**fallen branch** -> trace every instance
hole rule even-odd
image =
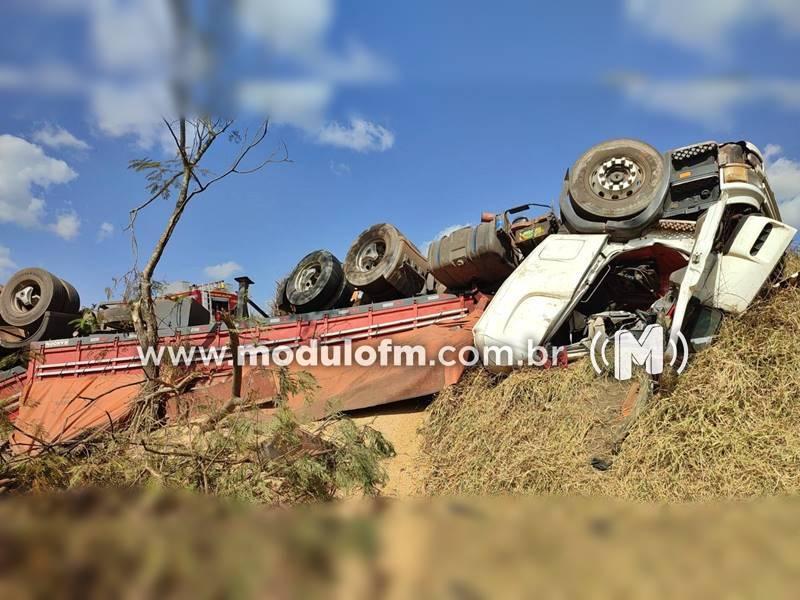
[[[158,380],[161,386],[154,391],[139,399],[136,403],[144,404],[159,397],[169,394],[180,394],[186,391],[193,384],[198,380],[205,378],[205,374],[194,372],[188,375],[175,384],[171,384]]]
[[[161,456],[168,457],[188,458],[205,462],[230,466],[244,464],[250,464],[254,462],[251,458],[240,458],[232,460],[209,456],[196,451],[171,449],[158,449],[147,445],[145,441],[141,439],[140,445],[146,452]]]

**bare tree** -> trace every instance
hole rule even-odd
[[[193,199],[224,179],[235,174],[251,174],[275,162],[290,162],[285,144],[281,144],[281,148],[247,166],[248,158],[267,136],[270,122],[266,119],[252,136],[234,128],[234,119],[191,118],[181,117],[174,121],[162,119],[176,146],[176,155],[169,160],[138,159],[130,161],[129,168],[145,174],[149,196],[147,200],[130,211],[128,228],[131,232],[137,260],[133,272],[138,290],[137,298],[131,303],[132,319],[139,342],[145,352],[150,348],[157,349],[159,341],[153,293],[153,276],[178,224],[189,204]],[[138,251],[134,228],[139,213],[160,199],[169,200],[174,196],[175,201],[164,228],[142,269],[138,271]],[[221,138],[239,146],[239,150],[224,171],[216,174],[202,165],[210,149]],[[145,374],[150,381],[157,381],[159,376],[158,365],[146,365]]]

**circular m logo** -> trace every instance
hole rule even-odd
[[[669,339],[665,340],[665,333],[662,325],[652,324],[645,327],[638,339],[632,331],[619,330],[609,337],[602,331],[598,331],[591,341],[590,356],[593,368],[599,374],[610,369],[613,363],[614,377],[619,380],[626,380],[632,377],[633,365],[643,366],[648,374],[655,375],[663,373],[665,350],[669,358],[669,363],[679,373],[684,372],[688,359],[688,345],[683,334],[679,331],[675,340]],[[613,345],[613,358],[609,361],[609,345]]]

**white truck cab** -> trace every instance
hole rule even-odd
[[[657,321],[668,325],[672,341],[682,332],[691,340],[708,339],[709,323],[718,323],[720,314],[746,311],[779,264],[797,231],[783,222],[764,171],[761,153],[749,142],[722,144],[706,142],[660,154],[645,144],[631,140],[615,140],[591,148],[567,174],[560,203],[563,226],[559,232],[544,239],[503,283],[474,328],[475,344],[490,367],[511,367],[529,363],[531,348],[549,345],[568,346],[571,356],[588,352],[587,339],[593,324],[603,323],[608,333],[619,328],[635,329]],[[506,352],[487,352],[487,348],[508,348]]]

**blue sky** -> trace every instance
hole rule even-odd
[[[223,182],[191,204],[157,272],[158,279],[204,281],[246,273],[257,282],[256,299],[270,297],[275,281],[309,251],[325,247],[341,258],[358,232],[377,222],[392,222],[421,247],[448,226],[476,222],[482,210],[498,211],[523,202],[554,202],[565,170],[590,145],[612,137],[638,137],[663,150],[707,139],[750,139],[768,153],[770,174],[788,221],[800,225],[800,72],[800,4],[791,0],[769,0],[756,6],[743,0],[625,0],[618,2],[337,2],[333,0],[243,0],[223,15],[212,14],[213,1],[193,5],[201,21],[219,23],[224,96],[244,127],[253,129],[263,116],[271,116],[272,128],[263,153],[286,143],[293,162]],[[17,268],[40,265],[75,283],[86,304],[104,298],[104,289],[133,266],[130,234],[124,231],[129,209],[146,198],[143,177],[126,169],[129,159],[147,156],[163,158],[171,152],[160,117],[171,113],[164,86],[174,54],[170,21],[160,0],[5,0],[3,8],[4,31],[0,51],[0,282]],[[162,202],[137,220],[137,239],[143,256],[161,230],[168,207]],[[211,169],[221,168],[236,149],[222,142],[210,158]]]

